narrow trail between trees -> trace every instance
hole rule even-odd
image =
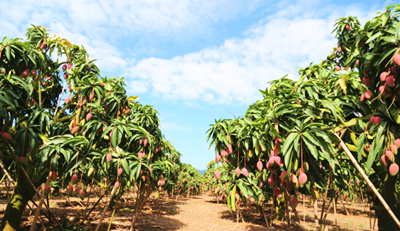
[[[236,223],[236,217],[233,218],[226,204],[217,204],[215,197],[205,196],[195,196],[188,199],[178,199],[175,203],[175,200],[168,200],[168,202],[163,203],[164,211],[167,214],[159,217],[152,216],[154,217],[141,216],[138,222],[138,226],[134,228],[141,230],[156,230],[157,228],[161,230],[212,230],[210,231],[217,230],[249,230],[253,231],[270,230],[278,230],[276,229],[268,229],[260,225],[245,223]],[[146,214],[146,210],[142,213]],[[154,227],[150,225],[154,223]]]
[[[242,204],[241,209],[245,222],[236,223],[236,215],[233,217],[226,204],[222,203],[217,204],[216,198],[211,196],[202,195],[191,197],[188,199],[181,197],[177,200],[164,198],[159,200],[152,199],[144,209],[135,226],[136,230],[144,231],[155,230],[194,230],[198,231],[203,230],[217,231],[240,230],[258,231],[271,230],[319,230],[320,226],[315,226],[313,215],[314,213],[314,206],[310,205],[307,198],[305,210],[304,210],[303,203],[299,203],[298,210],[299,215],[302,220],[301,224],[297,223],[289,229],[286,222],[280,222],[275,220],[272,228],[267,228],[263,219],[253,208]],[[359,204],[352,206],[350,202],[345,202],[347,207],[353,215],[346,215],[341,203],[337,210],[338,230],[334,225],[334,216],[331,208],[324,224],[330,230],[350,231],[355,230],[371,230],[375,219],[369,219],[369,209],[360,207]],[[113,224],[113,230],[126,230],[122,227],[129,225],[117,222]],[[318,200],[318,214],[321,214],[322,200]],[[267,217],[270,216],[271,206],[267,203]],[[305,213],[305,223],[303,220],[303,210]],[[376,226],[373,230],[377,230]],[[327,209],[328,205],[324,208]]]
[[[226,204],[222,203],[217,204],[216,198],[211,196],[204,195],[196,196],[192,196],[188,199],[181,196],[176,200],[176,197],[170,198],[165,196],[160,199],[155,199],[153,194],[148,200],[141,213],[134,227],[134,231],[174,230],[219,231],[241,230],[252,231],[277,230],[289,230],[286,222],[281,222],[274,220],[272,228],[266,228],[264,219],[254,210],[254,206],[247,207],[245,203],[241,205],[241,210],[244,217],[245,223],[236,223],[236,216],[232,216]],[[368,205],[361,207],[359,203],[353,205],[347,201],[343,201],[351,214],[347,216],[342,203],[338,205],[337,212],[338,227],[340,231],[367,230],[372,230],[374,221],[374,216],[370,216]],[[71,207],[64,198],[56,196],[50,198],[50,210],[61,222],[65,217],[73,224],[81,221],[87,212],[86,206],[80,206],[79,202],[84,203],[78,198],[69,198],[75,207]],[[134,204],[133,195],[128,193],[120,201],[117,206],[110,230],[126,231],[130,229]],[[301,219],[305,218],[306,221],[291,227],[291,231],[300,230],[320,230],[315,225],[313,216],[315,207],[310,204],[307,198],[304,209],[302,201],[298,206],[297,210]],[[105,199],[93,212],[81,228],[89,228],[89,230],[95,230],[102,211],[102,207],[106,201]],[[28,230],[36,210],[32,204],[29,205],[34,209],[25,208],[21,226],[21,230]],[[326,219],[324,225],[328,226],[329,231],[337,230],[334,224],[335,219],[331,208]],[[107,231],[113,211],[109,209],[104,217],[100,231]],[[0,220],[4,213],[7,199],[0,199]],[[271,203],[265,205],[267,218],[271,216]],[[49,221],[42,215],[40,217],[45,227],[49,227]],[[318,202],[318,214],[321,214],[322,202],[322,198]],[[94,204],[98,198],[92,196],[89,203]],[[325,209],[330,206],[326,205]],[[35,200],[37,204],[39,200]],[[373,230],[377,230],[377,226]]]

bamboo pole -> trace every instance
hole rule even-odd
[[[332,202],[331,200],[326,211],[325,215],[323,217],[324,220],[326,220],[326,218],[332,206]]]
[[[390,208],[386,202],[369,179],[360,166],[357,162],[357,161],[351,153],[345,144],[337,134],[335,135],[340,139],[341,143],[340,144],[347,155],[352,162],[363,178],[367,183],[367,185],[371,188],[374,193],[378,198],[382,204],[383,206],[395,222],[399,228],[400,226],[400,222]]]
[[[285,204],[285,210],[287,218],[287,220],[289,228],[290,230],[291,221],[291,217],[290,215],[288,202],[290,199],[289,197],[288,199],[287,192],[288,191],[284,190]]]
[[[5,168],[2,162],[0,160],[0,167],[1,167],[3,171],[6,175],[11,183],[15,184],[13,180],[6,169]]]
[[[7,177],[5,180],[6,193],[7,197],[7,201],[9,202],[10,201],[10,197],[9,193],[8,184]]]
[[[322,208],[321,212],[320,221],[322,225],[322,221],[324,210],[325,204],[328,192],[328,191],[330,184],[332,172],[331,167],[329,167],[330,171],[330,173],[327,183],[326,190],[324,195]]]
[[[36,211],[35,215],[30,227],[29,231],[34,231],[35,229],[36,224],[38,217],[40,214],[41,209],[44,201],[45,195],[45,189],[44,189],[39,202],[38,207]],[[48,175],[47,180],[45,184],[45,186],[49,186],[51,180],[52,174],[50,170]]]
[[[314,214],[315,224],[317,228],[319,225],[318,214],[317,216],[318,212],[318,199],[317,197],[314,201]]]
[[[239,206],[237,203],[236,214],[236,222],[239,223],[239,207],[237,206]]]
[[[346,213],[346,215],[350,215],[342,199],[339,198],[341,203],[342,203],[343,206]]]
[[[303,193],[303,222],[305,222],[305,217],[306,213],[305,208],[305,196]]]
[[[360,185],[361,197],[362,200],[361,201],[363,211],[365,212],[364,201],[362,188]]]
[[[275,198],[275,194],[273,194],[272,202],[271,203],[272,207],[271,212],[271,227],[273,225],[274,215],[274,211],[275,209],[274,204]]]
[[[240,211],[240,209],[239,209],[239,214],[241,218],[243,223],[245,224],[244,218],[241,211]],[[239,208],[239,207],[238,207]]]
[[[370,229],[372,229],[372,214],[371,210],[372,202],[371,205],[369,207],[369,211],[370,225]]]
[[[337,225],[337,221],[336,208],[336,195],[333,201],[334,205],[334,213],[335,221],[336,231],[338,229]]]

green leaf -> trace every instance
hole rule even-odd
[[[398,22],[396,26],[396,30],[395,35],[397,39],[397,41],[400,41],[400,22]]]
[[[398,49],[399,48],[395,47],[393,48],[389,49],[391,48],[385,50],[383,53],[383,55],[380,55],[380,59],[378,61],[378,65],[382,63],[389,55],[390,57],[394,55],[394,54]]]
[[[284,156],[287,152],[290,146],[293,146],[293,142],[296,137],[300,136],[299,133],[291,133],[286,139],[283,144],[282,151],[282,152]]]
[[[384,37],[380,38],[386,42],[394,44],[397,42],[397,38],[394,36],[382,36]]]
[[[239,181],[237,184],[237,185],[243,194],[243,196],[248,197],[248,195],[247,188],[244,187],[243,182],[244,181],[240,180]]]
[[[312,142],[312,137],[307,133],[309,132],[305,132],[304,134],[303,132],[303,139],[307,147],[315,159],[318,160],[318,152],[316,148],[317,144],[318,145],[316,142]]]
[[[359,138],[357,144],[357,154],[358,154],[357,158],[358,162],[360,162],[362,158],[362,154],[364,147],[365,134],[362,134]]]
[[[10,60],[10,46],[6,46],[5,49],[6,58],[9,60]]]
[[[121,161],[121,165],[124,171],[127,175],[130,175],[130,171],[127,160],[126,159],[122,159]]]
[[[375,39],[382,35],[382,32],[379,32],[375,34],[366,41],[367,44],[374,40]]]
[[[333,103],[327,100],[322,100],[321,103],[323,106],[331,110],[336,120],[337,120],[337,114],[336,109]]]
[[[400,124],[400,117],[398,111],[395,107],[391,107],[389,110],[389,112],[394,121],[398,124]]]
[[[231,198],[231,202],[232,210],[235,211],[236,211],[235,202],[236,187],[235,185],[232,190]]]
[[[141,164],[138,164],[137,171],[136,172],[135,179],[138,179],[139,177],[141,168]]]

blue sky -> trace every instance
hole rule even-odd
[[[297,1],[189,0],[171,1],[167,0],[109,1],[17,1],[0,1],[0,38],[7,36],[12,38],[24,36],[27,28],[32,24],[50,28],[50,35],[56,34],[68,39],[74,44],[83,45],[97,62],[103,76],[124,76],[127,84],[128,95],[139,95],[140,103],[153,105],[160,113],[161,128],[167,139],[184,155],[182,161],[190,164],[199,169],[205,169],[208,162],[215,158],[214,150],[208,150],[206,139],[206,132],[215,119],[230,118],[243,115],[249,105],[262,97],[258,89],[265,89],[268,82],[288,74],[290,78],[297,79],[297,69],[309,65],[311,61],[317,63],[331,53],[336,43],[331,33],[335,19],[350,15],[357,16],[362,23],[374,17],[377,11],[384,11],[387,5],[395,4],[395,1],[323,1],[311,0]]]

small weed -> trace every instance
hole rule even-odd
[[[131,212],[131,209],[127,208],[125,208],[121,210],[124,211]]]
[[[175,210],[175,209],[172,210],[168,212],[171,214],[176,211]]]
[[[309,214],[306,214],[307,219],[309,216]]]
[[[362,222],[360,225],[360,228],[364,229],[365,227],[365,226]]]
[[[51,207],[53,208],[57,208],[57,205],[56,204],[52,204]]]
[[[348,225],[347,223],[347,228],[352,228],[353,226],[353,222],[351,221],[349,221]]]

